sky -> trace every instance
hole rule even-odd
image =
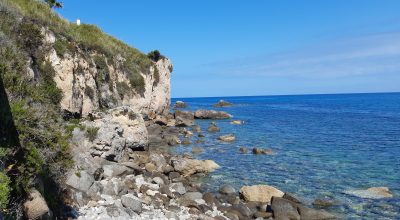
[[[172,75],[172,97],[197,97],[308,94],[383,92],[400,92],[400,0],[333,0],[329,1],[313,0],[294,1],[290,0],[162,0],[144,1],[134,0],[116,1],[94,0],[64,0],[64,8],[57,11],[66,19],[74,21],[78,18],[84,23],[97,25],[105,32],[122,40],[145,53],[157,49],[174,63],[174,71]]]

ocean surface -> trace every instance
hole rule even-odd
[[[211,134],[205,131],[211,120],[197,120],[205,135],[205,143],[195,143],[191,145],[174,147],[173,151],[178,153],[191,152],[192,147],[203,147],[205,152],[194,156],[201,159],[212,159],[222,167],[202,180],[206,189],[216,191],[222,184],[230,184],[239,190],[242,185],[268,184],[295,195],[309,205],[317,198],[327,198],[336,202],[336,205],[326,209],[344,219],[400,219],[400,93],[381,93],[377,94],[354,94],[279,96],[231,97],[172,99],[173,103],[178,100],[186,102],[190,107],[186,110],[207,109],[224,110],[233,115],[234,119],[246,121],[243,125],[230,125],[231,119],[216,121],[222,132]],[[363,199],[344,193],[347,191],[370,188],[376,186],[385,186],[390,188],[394,198],[382,199]],[[254,147],[274,149],[275,155],[253,155],[250,150]],[[232,143],[223,143],[217,140],[218,135],[234,133],[237,139]],[[234,103],[233,107],[217,108],[211,106],[221,99]],[[241,154],[238,149],[243,146],[249,148],[249,154]]]

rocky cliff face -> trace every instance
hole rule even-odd
[[[153,65],[139,73],[143,78],[140,91],[135,90],[134,86],[129,78],[129,74],[124,65],[126,58],[121,56],[114,58],[108,57],[105,55],[92,52],[88,53],[78,48],[73,52],[66,53],[59,55],[54,47],[57,40],[51,32],[47,31],[44,33],[46,44],[50,46],[48,58],[55,71],[55,75],[54,80],[63,93],[63,98],[60,104],[66,115],[73,115],[83,117],[87,116],[90,112],[101,109],[107,109],[123,105],[131,107],[134,110],[144,115],[159,114],[164,114],[168,112],[170,104],[170,80],[173,67],[171,61],[167,58],[162,58],[157,61]]]

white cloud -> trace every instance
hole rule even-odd
[[[230,65],[219,65],[219,67],[225,66],[221,72],[223,74],[234,75],[238,77],[245,76],[247,77],[252,76],[297,77],[306,78],[323,78],[370,75],[375,74],[382,75],[388,73],[392,74],[400,71],[400,32],[388,32],[365,36],[326,42],[322,44],[314,45],[294,51],[273,55],[232,62]]]

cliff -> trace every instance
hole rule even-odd
[[[46,56],[50,62],[55,71],[54,81],[61,90],[63,95],[60,105],[67,115],[74,115],[78,117],[84,117],[94,110],[113,108],[119,106],[130,106],[136,111],[146,115],[154,113],[159,114],[164,114],[168,112],[170,104],[170,80],[172,69],[172,64],[168,58],[162,58],[155,62],[147,68],[137,73],[139,78],[132,79],[132,75],[126,67],[127,58],[119,55],[113,57],[94,51],[87,52],[83,50],[78,46],[73,52],[69,51],[57,52],[55,47],[58,40],[51,31],[44,32],[45,39],[45,43],[50,47]]]
[[[106,34],[95,26],[86,24],[78,25],[68,22],[57,14],[42,1],[34,0],[0,0],[0,100],[2,104],[0,108],[0,208],[0,218],[4,216],[19,220],[22,216],[29,217],[27,210],[33,200],[48,205],[54,216],[61,216],[66,210],[60,210],[67,196],[62,196],[66,175],[79,169],[80,161],[76,161],[77,149],[82,148],[88,153],[96,153],[106,159],[117,160],[133,150],[146,148],[148,138],[143,118],[151,118],[168,113],[170,104],[170,78],[173,67],[169,59],[160,55],[156,56],[148,55]],[[99,135],[103,140],[112,141],[115,148],[110,150],[108,143],[101,142],[103,148],[96,151],[92,141],[74,144],[72,140],[78,129],[85,138]],[[116,136],[108,138],[107,129],[114,129]],[[103,118],[96,120],[92,118],[101,113],[106,114]],[[107,127],[107,122],[119,125],[117,130],[111,125]],[[119,108],[122,112],[117,114]]]

